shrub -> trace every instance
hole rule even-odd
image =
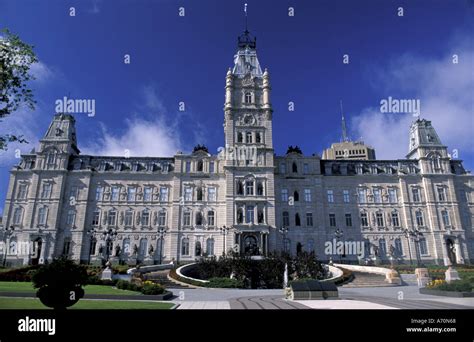
[[[19,281],[24,282],[31,281],[34,273],[42,265],[36,265],[34,266],[30,266],[12,269],[4,272],[0,272],[0,281]]]
[[[217,288],[242,288],[244,284],[243,283],[242,281],[234,278],[222,278],[217,277],[209,279],[209,283],[206,283],[206,287]]]
[[[141,292],[145,295],[158,295],[164,293],[165,291],[164,287],[158,284],[153,283],[149,281],[146,281],[141,289]]]
[[[444,291],[467,292],[472,292],[474,287],[474,279],[470,278],[465,279],[457,280],[448,283],[444,280],[434,280],[428,283],[426,287],[432,289]]]

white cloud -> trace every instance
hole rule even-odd
[[[55,73],[51,68],[42,62],[38,62],[31,65],[30,70],[31,74],[35,77],[35,82],[38,82],[43,83],[48,81],[54,77]]]
[[[157,90],[152,86],[147,86],[142,88],[142,93],[143,105],[139,105],[138,113],[134,113],[131,119],[126,119],[124,128],[122,132],[112,132],[102,124],[101,129],[101,136],[96,143],[90,144],[81,148],[81,153],[85,154],[115,156],[123,156],[128,152],[130,156],[147,156],[160,157],[173,156],[179,151],[183,151],[189,148],[189,138],[184,144],[182,140],[182,134],[180,125],[183,117],[182,113],[174,113],[171,115],[166,109],[158,94]]]
[[[448,146],[449,150],[458,149],[460,158],[473,153],[472,138],[474,130],[474,118],[472,96],[474,92],[474,80],[472,72],[474,53],[472,46],[462,41],[458,41],[444,56],[437,58],[429,58],[407,54],[393,61],[383,69],[375,70],[374,85],[381,90],[382,98],[401,98],[393,94],[403,93],[406,99],[421,99],[421,117],[431,121],[443,143]],[[395,159],[404,158],[408,150],[408,133],[410,124],[414,118],[411,114],[380,113],[380,107],[366,108],[352,120],[352,126],[356,136],[362,136],[364,141],[376,149],[377,158],[386,159]],[[452,64],[452,54],[457,54],[459,58],[459,64]]]
[[[126,120],[126,126],[125,131],[122,135],[110,132],[102,125],[102,131],[103,137],[99,140],[97,144],[81,149],[83,154],[103,155],[112,156],[125,156],[127,149],[130,156],[173,156],[180,148],[179,134],[174,128],[167,125],[164,119],[160,118],[154,121],[150,121],[138,118]]]

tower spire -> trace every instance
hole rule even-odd
[[[347,136],[347,130],[344,116],[343,109],[342,100],[340,100],[341,113],[342,119],[342,136],[343,142],[347,142],[349,140]]]

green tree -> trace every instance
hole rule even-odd
[[[7,29],[0,31],[0,121],[17,110],[22,103],[32,110],[34,110],[36,101],[34,99],[32,90],[28,86],[29,81],[35,79],[30,70],[32,65],[38,62],[32,46],[25,43],[16,35],[12,33]],[[0,136],[0,150],[6,150],[8,143],[13,142],[28,143],[21,135],[17,136],[12,134],[4,134]]]

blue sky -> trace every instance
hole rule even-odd
[[[9,151],[0,155],[0,203],[4,202],[9,170],[15,163],[14,150],[29,151],[45,131],[55,110],[55,100],[66,97],[96,100],[96,116],[91,118],[84,114],[76,115],[79,147],[83,152],[121,155],[126,148],[134,155],[170,156],[178,150],[189,151],[196,143],[205,143],[213,153],[223,144],[223,112],[225,72],[233,63],[237,37],[244,27],[243,4],[248,2],[249,28],[257,37],[257,46],[260,63],[270,71],[272,84],[274,143],[277,154],[284,154],[288,145],[299,145],[305,154],[319,153],[332,142],[341,140],[339,99],[343,100],[350,136],[373,145],[379,158],[388,159],[404,158],[408,147],[408,130],[412,114],[380,113],[380,100],[389,98],[420,99],[422,117],[432,120],[443,142],[452,150],[456,149],[468,170],[474,167],[474,152],[472,146],[474,77],[472,72],[474,55],[472,40],[474,6],[472,1],[413,0],[407,1],[373,0],[294,1],[142,0],[49,0],[0,0],[0,27],[6,27],[34,46],[40,62],[33,70],[38,79],[32,83],[38,103],[36,111],[21,110],[0,124],[0,132],[23,133],[31,142],[25,146],[11,145]],[[185,7],[185,17],[178,16],[178,7]],[[130,54],[131,64],[124,64],[124,54]],[[184,102],[186,111],[178,112],[179,101]],[[295,112],[287,111],[290,100],[295,106]],[[349,64],[342,64],[344,54],[349,54]],[[294,7],[294,17],[288,16],[288,7]],[[75,17],[69,15],[70,7],[75,7]],[[458,55],[458,64],[451,62],[454,54]],[[402,17],[397,15],[400,5],[404,12]]]

